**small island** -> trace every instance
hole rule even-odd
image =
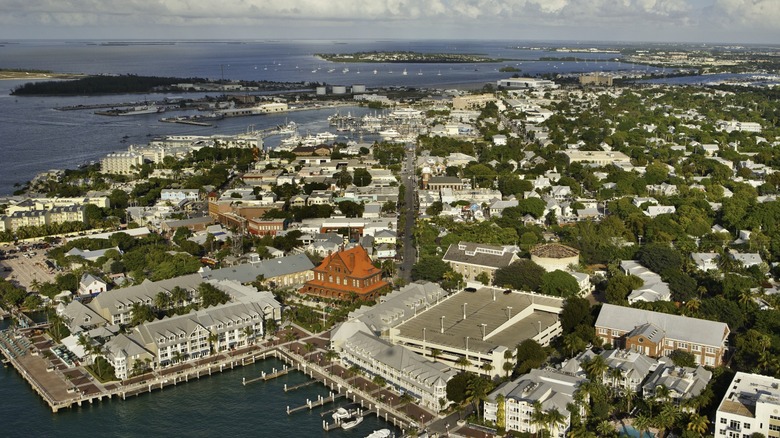
[[[508,61],[504,59],[495,59],[476,54],[429,53],[423,53],[408,51],[375,51],[371,52],[359,52],[348,54],[317,54],[315,55],[327,61],[333,62],[370,63],[488,63]]]
[[[75,79],[83,76],[84,75],[69,73],[57,73],[47,70],[21,69],[10,69],[0,68],[0,80],[20,80],[27,79],[31,80],[46,79]]]

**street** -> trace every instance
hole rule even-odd
[[[402,175],[402,181],[405,186],[405,197],[406,219],[403,234],[403,260],[401,266],[401,278],[406,282],[411,282],[411,271],[412,267],[416,261],[416,249],[412,238],[417,211],[415,161],[415,144],[408,144],[406,147],[406,158]]]

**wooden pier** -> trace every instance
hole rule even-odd
[[[315,380],[311,380],[304,383],[292,386],[293,387],[288,387],[286,383],[284,386],[284,391],[287,392],[312,385],[318,382]]]
[[[308,409],[308,410],[325,405],[325,404],[330,403],[343,396],[342,394],[335,394],[331,392],[329,396],[327,397],[318,396],[318,399],[315,401],[307,400],[305,405],[300,406],[293,408],[287,407],[287,414],[290,415],[294,413]]]
[[[274,368],[270,374],[263,371],[259,377],[247,380],[246,378],[242,378],[242,383],[245,387],[248,384],[256,382],[261,380],[264,381],[272,380],[272,379],[286,375],[289,371],[289,368],[285,365],[283,369],[278,371]],[[286,389],[286,383],[285,385],[285,391]]]

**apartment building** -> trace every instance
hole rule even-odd
[[[767,438],[780,438],[780,379],[756,374],[737,372],[730,385],[716,412],[715,433],[715,438],[749,438],[755,433],[763,434]]]

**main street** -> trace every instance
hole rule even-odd
[[[412,267],[416,261],[416,249],[412,238],[415,221],[417,214],[416,180],[415,167],[415,144],[411,143],[405,146],[406,156],[402,171],[402,182],[405,186],[405,191],[404,195],[405,203],[405,225],[403,231],[403,260],[401,266],[401,278],[406,282],[411,282],[411,271]]]

